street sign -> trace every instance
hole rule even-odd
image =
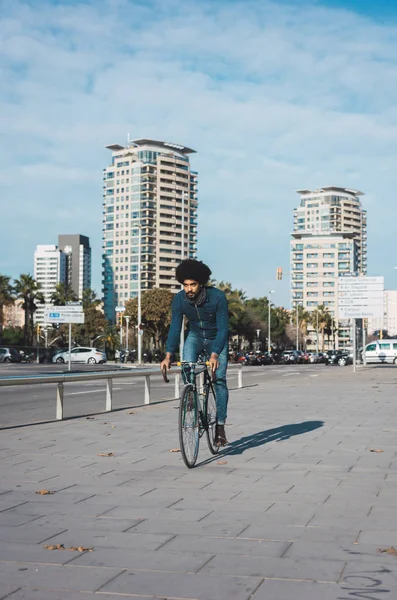
[[[115,310],[117,313],[124,312],[125,312],[125,307],[123,306],[116,306]]]
[[[82,306],[82,302],[80,301],[73,301],[69,302],[66,302],[66,306]]]
[[[340,320],[347,319],[374,318],[382,318],[384,309],[384,277],[339,277],[338,284],[338,316]]]
[[[47,323],[59,324],[66,323],[84,323],[84,313],[81,306],[59,306],[45,305],[44,320]]]

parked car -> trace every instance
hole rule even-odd
[[[397,339],[389,339],[385,340],[378,340],[366,345],[364,353],[366,362],[369,363],[377,363],[381,364],[388,363],[392,363],[397,364]]]
[[[334,365],[345,366],[353,363],[353,359],[352,354],[346,351],[340,350],[336,350],[334,351],[330,351],[327,353],[329,357],[329,364]]]
[[[16,363],[20,363],[21,361],[21,356],[18,350],[17,350],[13,348],[0,348],[0,362],[9,363],[13,362]]]
[[[102,351],[95,348],[83,347],[76,347],[71,350],[71,362],[75,363],[100,364],[105,363],[107,360],[106,354]],[[54,355],[52,362],[54,363],[65,363],[69,361],[69,351],[61,351]]]
[[[296,364],[301,363],[301,357],[298,351],[294,350],[288,350],[283,352],[282,358],[282,362],[285,364]]]

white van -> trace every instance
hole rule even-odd
[[[397,339],[389,339],[387,340],[378,340],[369,344],[365,348],[365,357],[367,363],[392,363],[397,364]]]

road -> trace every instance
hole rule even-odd
[[[0,428],[55,419],[56,407],[56,384],[35,385],[0,387]],[[101,413],[105,407],[105,380],[93,381],[71,382],[64,385],[64,418]],[[319,376],[327,368],[322,365],[298,365],[300,366],[243,367],[243,386],[250,386],[267,379],[282,378],[306,378]],[[130,377],[113,381],[113,409],[122,409],[142,405],[144,396],[144,384],[143,379]],[[0,364],[0,377],[33,376],[48,374],[56,375],[65,371],[65,366],[55,365],[39,365],[35,364],[25,365],[16,364],[6,365]],[[174,384],[172,378],[170,385],[165,385],[160,374],[151,378],[151,402],[170,400],[174,398]],[[80,365],[75,369],[81,372],[101,372],[118,369],[116,365],[92,366]],[[237,386],[237,368],[231,368],[228,375],[229,385],[232,388]],[[136,372],[137,368],[131,368],[132,372]],[[123,365],[123,369],[131,369]]]

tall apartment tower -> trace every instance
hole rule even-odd
[[[348,323],[338,322],[338,277],[349,275],[365,275],[367,271],[367,225],[366,212],[362,207],[359,197],[364,194],[356,190],[334,186],[327,186],[314,191],[304,190],[297,191],[301,198],[299,207],[294,210],[294,227],[291,243],[291,303],[293,308],[300,304],[308,311],[315,310],[317,306],[324,305],[329,311],[335,321],[338,334],[337,339],[331,340],[330,345],[338,347],[349,346],[350,332]],[[309,332],[309,337],[313,340],[313,331]]]
[[[38,245],[34,253],[34,278],[40,285],[46,304],[51,304],[51,295],[55,292],[57,284],[62,283],[66,281],[66,255],[55,245]],[[35,313],[35,322],[40,324],[44,322],[44,313],[45,309],[43,304],[39,304]]]
[[[75,234],[58,235],[58,245],[61,250],[66,256],[66,282],[74,291],[80,300],[82,300],[84,290],[91,287],[91,251],[89,239],[86,235]]]
[[[191,170],[189,155],[195,151],[184,146],[146,139],[128,141],[127,147],[115,144],[106,147],[112,151],[112,163],[103,170],[103,290],[105,314],[108,319],[115,320],[115,306],[121,305],[138,294],[138,263],[141,263],[141,291],[160,287],[176,293],[180,288],[175,279],[175,268],[182,258],[195,257],[197,241],[197,173]],[[139,234],[141,234],[141,244],[139,247]]]

